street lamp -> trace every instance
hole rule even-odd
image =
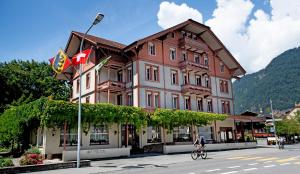
[[[80,166],[80,151],[81,135],[80,137],[81,129],[81,104],[82,80],[82,64],[80,64],[79,67],[79,94],[78,117],[78,133],[77,150],[77,168],[81,167]],[[81,40],[80,47],[80,54],[82,51],[83,47],[83,43],[85,38],[87,34],[93,26],[99,23],[104,17],[104,15],[99,13],[98,13],[94,20],[92,24],[84,34]]]

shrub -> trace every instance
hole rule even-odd
[[[11,158],[1,158],[0,156],[0,168],[14,166],[14,165]]]
[[[19,162],[19,163],[21,166],[26,165],[30,165],[43,164],[42,157],[42,155],[38,154],[26,154],[22,156]]]
[[[26,151],[25,154],[41,154],[41,151],[36,147],[32,147]]]
[[[9,149],[4,147],[0,147],[0,152],[9,152],[10,150]]]

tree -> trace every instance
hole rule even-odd
[[[284,119],[284,120],[276,122],[276,130],[278,135],[285,136],[285,135],[287,136],[291,136],[296,134],[300,134],[300,124],[297,120],[293,119]]]
[[[67,81],[60,81],[56,80],[53,76],[53,72],[50,66],[45,62],[38,62],[33,60],[29,61],[13,60],[9,62],[0,63],[0,101],[0,114],[7,108],[12,105],[15,106],[33,101],[43,96],[47,97],[51,96],[55,99],[64,100],[68,100],[70,93],[70,86]]]

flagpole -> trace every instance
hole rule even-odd
[[[81,102],[82,84],[82,65],[80,61],[79,68],[79,94],[78,111],[78,133],[77,150],[77,168],[80,168],[80,154],[81,136]],[[83,43],[85,38],[87,34],[93,26],[97,24],[103,19],[104,15],[102,14],[97,14],[97,15],[93,23],[92,24],[84,34],[81,40],[80,47],[80,54],[82,51],[83,47]]]

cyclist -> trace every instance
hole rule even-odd
[[[195,142],[194,141],[194,146],[196,146],[200,149],[203,149],[205,145],[205,140],[204,136],[200,136],[200,139],[199,136],[197,136],[197,138]]]
[[[205,146],[206,141],[205,140],[204,136],[201,136],[200,139],[201,148],[204,148]]]

